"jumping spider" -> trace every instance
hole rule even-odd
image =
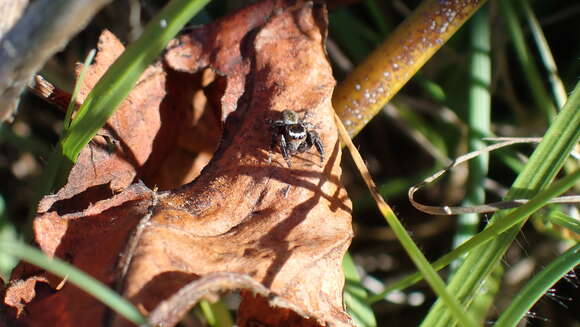
[[[267,119],[266,123],[270,125],[273,135],[272,149],[278,145],[287,164],[291,167],[290,157],[298,153],[303,153],[307,151],[314,145],[320,155],[321,165],[324,160],[324,148],[319,135],[316,131],[312,130],[315,126],[304,120],[305,118],[300,119],[298,113],[287,109],[282,112],[282,120],[275,120]]]

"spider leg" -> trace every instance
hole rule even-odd
[[[325,152],[324,147],[320,138],[320,137],[316,131],[309,131],[308,134],[308,143],[315,146],[320,155],[320,160],[321,164],[323,163],[325,156]]]
[[[274,127],[275,128],[282,128],[286,126],[287,125],[285,121],[281,120],[276,120],[274,121],[270,120],[270,125]]]
[[[287,144],[285,136],[282,134],[278,136],[280,136],[279,145],[283,156],[288,165],[288,167],[291,167],[290,156],[288,152]]]
[[[307,135],[305,139],[302,143],[301,142],[296,150],[297,153],[303,153],[309,150],[313,145],[313,144],[309,136],[308,132]]]
[[[268,125],[271,130],[278,130],[286,126],[286,123],[282,120],[274,120],[267,118],[266,120],[265,118],[265,123]]]

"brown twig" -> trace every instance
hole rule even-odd
[[[208,275],[190,283],[183,287],[176,293],[168,299],[160,303],[151,313],[148,318],[150,326],[173,326],[177,324],[183,316],[201,300],[205,297],[236,290],[246,289],[267,299],[270,305],[278,307],[288,308],[304,317],[309,315],[291,303],[278,296],[263,285],[246,275],[228,272],[216,272]]]
[[[11,29],[16,22],[22,15],[24,11],[28,4],[28,0],[0,0],[0,11],[3,15],[2,20],[0,20],[0,39],[2,39],[4,35],[7,31]]]

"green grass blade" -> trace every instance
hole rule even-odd
[[[415,74],[412,81],[418,84],[429,96],[440,104],[445,104],[448,96],[442,86],[435,82],[429,79],[425,78],[420,71]]]
[[[491,47],[488,6],[484,6],[475,14],[469,23],[471,44],[470,69],[468,99],[468,123],[469,129],[468,152],[480,150],[486,146],[481,137],[492,135],[490,128],[491,106],[490,88],[491,84]],[[488,170],[489,153],[484,153],[468,162],[469,173],[466,188],[466,196],[463,206],[477,205],[485,203],[485,196],[484,183]],[[459,215],[457,233],[453,241],[455,248],[469,238],[476,234],[479,226],[479,215],[474,213]]]
[[[361,281],[352,258],[348,252],[343,259],[343,268],[346,280],[346,283],[344,293],[344,300],[349,313],[355,322],[355,325],[359,327],[373,327],[377,326],[376,318],[375,318],[374,313],[367,300],[368,296],[367,292],[361,284]]]
[[[531,8],[529,1],[525,0],[519,0],[519,4],[523,9],[524,13],[529,25],[541,58],[544,65],[548,73],[552,91],[557,108],[561,108],[567,100],[567,96],[565,88],[562,81],[559,76],[557,66],[549,46],[539,23]]]
[[[216,327],[231,327],[236,325],[232,316],[232,314],[225,303],[221,300],[214,303],[210,303],[210,307],[213,313],[216,317]]]
[[[64,185],[78,155],[83,148],[104,124],[120,103],[127,95],[137,81],[141,74],[162,50],[170,39],[183,27],[185,23],[199,11],[210,0],[173,0],[150,21],[140,38],[126,48],[125,52],[115,61],[95,86],[79,109],[76,116],[69,129],[64,132],[61,140],[53,151],[48,155],[48,163],[44,171],[41,183],[36,189],[31,203],[26,235],[27,239],[31,237],[31,228],[37,205],[42,196],[58,189]]]
[[[516,326],[538,299],[544,295],[551,287],[569,271],[580,263],[580,244],[576,244],[575,246],[569,249],[557,258],[546,267],[531,280],[526,285],[517,295],[515,298],[501,315],[499,319],[494,326],[501,327]]]
[[[559,211],[552,213],[548,218],[552,223],[568,229],[575,233],[580,235],[580,221],[572,217],[567,215],[560,211]]]
[[[386,218],[390,220],[389,224],[393,230],[402,246],[403,246],[425,279],[433,290],[448,309],[453,317],[459,321],[460,321],[462,326],[477,326],[473,318],[467,313],[465,309],[460,303],[455,295],[447,290],[444,282],[429,263],[418,247],[412,240],[398,219],[394,215]]]
[[[335,39],[354,62],[361,62],[368,54],[372,50],[372,46],[378,44],[381,40],[381,36],[367,26],[367,24],[356,18],[350,11],[344,10],[337,10],[329,14],[329,29]]]
[[[76,106],[76,100],[87,70],[92,62],[96,53],[96,49],[92,49],[87,56],[84,62],[78,78],[75,84],[74,88],[67,110],[64,121],[63,128],[63,137],[66,135],[70,127],[72,116]]]
[[[9,243],[14,242],[18,239],[17,231],[14,225],[6,216],[5,209],[6,209],[4,197],[0,193],[0,243],[5,242]],[[6,253],[0,252],[0,285],[2,285],[10,279],[10,275],[12,270],[17,264],[17,259],[10,255]]]
[[[543,112],[547,120],[551,121],[556,111],[554,104],[551,100],[543,84],[543,80],[540,74],[529,49],[526,44],[523,32],[515,10],[513,7],[513,0],[501,0],[500,4],[507,23],[508,29],[511,36],[518,60],[521,64],[527,81],[530,87],[531,95],[536,103],[537,107]]]
[[[90,294],[130,321],[138,325],[147,324],[147,319],[141,315],[139,311],[128,301],[94,278],[79,270],[75,267],[57,258],[49,258],[37,249],[20,242],[10,242],[2,241],[0,244],[0,252],[11,255],[42,268],[54,274],[67,279],[76,286],[82,290]]]
[[[144,70],[148,67],[165,47],[166,45],[183,27],[209,0],[173,0],[151,20],[138,40],[128,46],[124,53],[117,59],[91,91],[79,109],[77,114],[69,129],[60,143],[57,149],[62,156],[57,164],[58,170],[54,177],[57,187],[63,184],[66,177],[81,150],[97,132],[125,98],[136,83]]]
[[[435,270],[440,270],[462,255],[469,252],[486,243],[492,241],[514,226],[520,223],[532,214],[546,205],[549,200],[562,194],[574,186],[580,179],[580,170],[579,170],[567,176],[536,195],[525,204],[509,213],[504,219],[498,221],[462,244],[451,252],[445,255],[433,263],[432,265]],[[414,273],[389,286],[382,292],[369,298],[369,302],[373,303],[382,299],[387,294],[395,290],[401,290],[423,279],[420,273]]]
[[[507,200],[532,197],[549,184],[562,167],[570,152],[577,143],[580,137],[580,116],[577,111],[580,106],[580,83],[578,83],[563,109],[557,116],[523,170],[519,175],[506,197]],[[499,263],[501,259],[525,222],[525,219],[483,247],[479,247],[469,254],[467,258],[457,272],[449,286],[448,292],[456,295],[466,306],[470,305],[474,297],[478,296],[483,286],[483,282]],[[434,322],[433,326],[452,326],[450,313],[444,308],[442,303],[438,300],[427,316],[427,320]],[[514,210],[507,210],[496,213],[492,218],[490,226],[502,220]]]
[[[234,323],[230,313],[226,305],[220,300],[214,303],[213,303],[208,300],[202,300],[199,304],[201,310],[205,318],[208,325],[214,327],[229,327],[234,326]]]
[[[382,37],[385,37],[389,31],[389,27],[387,23],[387,19],[381,10],[381,8],[377,2],[377,0],[365,0],[364,3],[367,8],[367,10],[371,17],[373,21],[378,28]]]
[[[467,314],[453,295],[446,290],[445,284],[441,278],[432,267],[419,248],[414,242],[402,224],[388,204],[380,195],[360,154],[352,142],[345,127],[341,122],[339,117],[335,114],[335,120],[337,124],[339,134],[341,139],[347,147],[357,167],[379,210],[391,228],[400,243],[430,286],[439,297],[450,309],[454,317],[460,321],[463,326],[476,326],[475,321]]]
[[[484,6],[475,14],[469,22],[470,46],[469,67],[469,84],[467,100],[468,152],[477,151],[487,146],[481,138],[492,135],[490,128],[491,116],[491,82],[492,78],[491,59],[491,45],[489,11],[489,6]],[[488,170],[489,153],[483,153],[468,162],[468,175],[465,198],[462,204],[466,206],[485,204],[485,192],[484,185]],[[476,234],[479,230],[480,218],[476,213],[459,215],[457,222],[457,231],[453,240],[453,246],[457,247]],[[481,324],[493,300],[493,296],[481,296],[476,299],[474,304],[468,312]],[[451,278],[464,258],[459,258],[451,264],[449,278]],[[501,281],[487,279],[488,285],[493,285],[497,288]],[[491,274],[489,278],[496,275]]]

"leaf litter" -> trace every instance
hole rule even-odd
[[[351,326],[352,322],[343,305],[342,294],[344,283],[341,263],[352,237],[350,200],[341,182],[341,156],[331,99],[335,84],[324,48],[327,24],[325,8],[311,3],[263,0],[223,19],[181,35],[169,45],[163,59],[145,72],[136,87],[87,148],[82,151],[65,187],[42,200],[34,224],[35,242],[48,255],[63,258],[120,292],[146,314],[154,311],[164,325],[175,325],[187,310],[181,310],[177,317],[169,315],[175,307],[167,306],[168,301],[186,285],[206,285],[208,295],[242,288],[238,326]],[[16,324],[30,326],[123,326],[131,324],[109,311],[101,303],[68,283],[58,290],[60,279],[24,262],[14,272],[4,299],[8,318]],[[288,168],[278,148],[272,146],[272,133],[266,121],[279,119],[284,108],[306,114],[320,136],[327,154],[322,165],[315,149],[292,157],[292,168]],[[99,51],[80,90],[79,101],[83,100],[97,80],[124,48],[110,32],[104,32],[99,41]],[[222,276],[236,276],[237,284]]]

